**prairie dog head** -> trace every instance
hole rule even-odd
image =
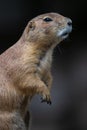
[[[45,13],[47,14],[43,14],[36,17],[30,21],[25,29],[24,33],[25,37],[26,40],[30,42],[39,46],[51,46],[53,45],[54,47],[64,39],[68,37],[69,34],[72,30],[72,23],[71,19],[68,18],[61,15],[57,13]]]

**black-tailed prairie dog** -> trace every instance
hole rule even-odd
[[[32,98],[35,94],[39,94],[42,98],[42,102],[46,102],[51,105],[51,100],[50,91],[52,82],[51,67],[52,59],[52,55],[53,51],[57,44],[58,44],[64,39],[68,36],[72,29],[72,22],[70,19],[63,16],[57,13],[48,13],[46,14],[40,15],[31,20],[26,27],[20,39],[15,44],[0,55],[0,130],[27,130],[28,126],[25,120],[27,113],[28,109],[27,111],[28,101],[30,104],[30,102]]]

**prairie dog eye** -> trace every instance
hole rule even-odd
[[[44,19],[43,17],[43,21],[48,22],[54,21],[49,17],[45,17]]]

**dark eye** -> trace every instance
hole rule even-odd
[[[43,19],[45,22],[50,22],[54,20],[50,19],[52,18],[46,17]]]

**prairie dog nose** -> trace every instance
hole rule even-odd
[[[68,19],[67,24],[68,26],[72,26],[72,20],[70,19]]]

